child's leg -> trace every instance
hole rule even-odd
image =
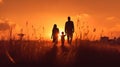
[[[64,46],[64,42],[62,38],[61,42],[61,46]]]

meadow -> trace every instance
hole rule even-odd
[[[108,65],[115,64],[115,65],[120,63],[120,46],[119,44],[115,44],[111,45],[106,43],[102,43],[99,41],[95,41],[81,40],[73,41],[72,45],[70,45],[66,43],[64,47],[61,47],[60,42],[56,45],[53,45],[51,41],[39,41],[35,40],[31,41],[19,40],[12,40],[8,41],[4,40],[1,40],[0,43],[0,67],[10,66],[14,66],[19,67],[17,66],[23,67],[21,66],[30,67],[34,67],[38,66],[43,67],[77,67],[81,66],[98,65],[96,66],[103,65]]]

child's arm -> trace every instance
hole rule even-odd
[[[66,36],[66,35],[67,34],[63,35]]]

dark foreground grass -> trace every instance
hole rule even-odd
[[[39,41],[0,41],[0,67],[10,66],[23,67],[71,67],[90,66],[96,65],[98,67],[98,66],[102,66],[109,65],[109,66],[114,65],[118,65],[120,62],[120,49],[119,51],[120,46],[118,45],[112,45],[102,44],[99,42],[79,41],[81,42],[75,43],[74,43],[71,45],[66,44],[64,47],[57,46],[53,46],[50,42],[46,41],[42,41],[38,42]]]

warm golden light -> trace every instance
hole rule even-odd
[[[108,3],[108,0],[100,1],[96,1],[94,4],[94,0],[91,1],[87,0],[82,1],[80,0],[59,0],[44,0],[46,1],[36,0],[0,0],[0,17],[0,22],[4,22],[6,21],[1,21],[3,18],[8,20],[7,23],[12,22],[16,25],[16,27],[14,31],[16,34],[20,33],[21,28],[23,29],[23,33],[27,34],[28,35],[32,38],[35,39],[36,35],[38,38],[43,37],[47,39],[50,39],[52,28],[54,24],[57,24],[60,31],[64,31],[65,22],[67,21],[67,17],[70,16],[71,16],[73,21],[74,21],[75,25],[76,34],[73,35],[75,35],[80,33],[81,30],[83,32],[85,28],[85,26],[89,26],[89,28],[92,32],[93,27],[97,29],[97,31],[93,33],[95,34],[99,34],[96,36],[99,36],[100,35],[102,30],[104,30],[104,34],[102,35],[105,35],[109,33],[114,32],[113,35],[119,37],[118,32],[120,32],[118,29],[120,25],[120,15],[119,11],[120,12],[119,6],[118,6],[120,1],[118,0],[113,1],[111,0]],[[28,26],[26,26],[26,21],[28,21]],[[110,37],[112,36],[110,35],[106,35]],[[34,34],[34,36],[31,35]],[[1,4],[2,3],[3,1],[3,4]],[[105,4],[102,3],[104,2]],[[79,23],[78,21],[79,18]],[[34,30],[33,28],[34,26]],[[79,27],[80,26],[82,27]],[[35,32],[37,33],[34,33]]]
[[[3,0],[0,0],[0,4],[2,1]]]

